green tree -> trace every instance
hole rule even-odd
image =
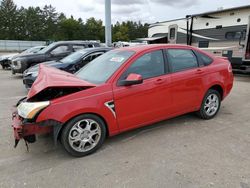
[[[59,40],[82,40],[83,38],[82,34],[81,36],[82,30],[82,23],[74,19],[72,15],[71,18],[67,19],[68,18],[63,19],[58,23],[58,27],[56,39]]]
[[[114,26],[114,30],[115,30],[113,34],[113,41],[127,41],[131,40],[129,38],[128,31],[128,27],[124,21],[121,25],[119,22]]]
[[[42,9],[39,7],[31,7],[25,8],[21,6],[19,10],[12,0],[2,0],[0,4],[0,39],[8,39],[31,40],[48,40],[52,41],[57,40],[99,40],[103,42],[105,37],[104,33],[104,28],[102,20],[98,20],[92,17],[86,20],[85,24],[81,18],[75,19],[72,15],[69,19],[62,13],[58,13],[55,8],[50,5],[45,5]],[[118,22],[112,26],[112,31],[113,41],[128,41],[147,36],[148,24],[143,24],[139,22],[128,21],[120,23]]]
[[[87,20],[85,26],[86,39],[89,40],[97,40],[104,41],[104,28],[102,20],[96,20],[96,19],[92,17],[88,19]]]
[[[3,39],[14,39],[18,38],[18,29],[16,26],[18,22],[18,15],[19,13],[17,7],[12,0],[2,0],[1,4],[0,5],[0,37]]]
[[[29,8],[22,11],[22,15],[24,26],[22,33],[23,33],[25,41],[26,40],[45,40],[46,36],[45,29],[46,31],[45,19],[43,16],[43,11],[38,7],[29,7]]]
[[[51,39],[55,38],[57,29],[58,17],[59,16],[58,13],[57,13],[55,8],[50,5],[45,5],[42,12],[42,15],[45,21],[44,33],[47,38],[47,39]]]

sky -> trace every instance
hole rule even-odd
[[[201,13],[209,11],[217,10],[219,8],[228,8],[242,6],[246,5],[250,5],[250,0],[111,0],[112,6],[111,8],[112,12],[112,23],[116,23],[118,21],[125,21],[129,20],[136,21],[140,21],[144,23],[151,23],[186,17],[186,15],[193,14]],[[81,18],[85,20],[90,17],[96,17],[94,18],[105,20],[105,0],[14,0],[18,7],[22,6],[26,8],[30,6],[38,6],[42,7],[47,4],[47,5],[51,4],[59,12],[65,13],[68,17],[72,15],[76,18]]]

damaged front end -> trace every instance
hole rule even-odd
[[[36,134],[46,134],[52,132],[54,126],[55,126],[61,123],[54,121],[39,122],[38,124],[35,120],[41,111],[49,105],[49,102],[27,102],[25,97],[18,102],[16,106],[16,110],[12,113],[12,125],[14,133],[15,143],[14,147],[16,147],[21,139],[24,139],[27,147],[27,143],[34,143],[36,140]]]
[[[38,122],[37,120],[40,113],[45,109],[50,107],[50,105],[53,105],[53,100],[61,97],[85,90],[85,89],[94,87],[95,86],[86,82],[75,77],[75,76],[65,72],[44,66],[40,66],[39,74],[27,96],[18,101],[12,114],[12,125],[14,133],[15,143],[15,148],[21,139],[24,139],[27,147],[27,143],[32,143],[36,141],[36,134],[42,134],[53,133],[55,144],[62,126],[62,123],[52,119],[50,119]]]

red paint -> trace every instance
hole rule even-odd
[[[19,140],[24,137],[27,136],[35,134],[43,134],[50,133],[52,131],[52,127],[50,126],[40,126],[37,124],[29,124],[23,125],[22,120],[18,115],[14,115],[16,116],[13,116],[12,126],[14,131],[14,138],[17,140]]]
[[[79,79],[72,75],[67,73],[43,66],[41,66],[40,74],[27,96],[30,98],[45,88],[54,86],[58,87],[79,86],[89,86],[91,88],[52,100],[50,105],[39,114],[36,120],[35,124],[49,119],[64,123],[76,116],[86,113],[92,113],[101,116],[106,122],[110,136],[120,133],[127,130],[147,125],[155,122],[198,110],[200,107],[204,96],[208,89],[216,85],[223,89],[223,100],[230,92],[233,85],[233,74],[230,70],[231,66],[227,60],[214,57],[208,54],[207,55],[213,59],[213,63],[208,66],[200,67],[175,73],[170,73],[157,77],[144,80],[142,84],[130,86],[119,86],[118,81],[123,72],[139,57],[147,52],[162,49],[172,48],[185,49],[192,49],[200,52],[206,54],[198,49],[189,46],[171,45],[149,45],[145,46],[133,47],[118,49],[121,50],[131,50],[136,53],[117,70],[114,74],[106,83],[99,85],[94,85]],[[115,107],[116,117],[108,107],[103,104],[109,101],[114,101]],[[132,75],[130,79],[141,79],[136,75]],[[40,128],[31,129],[41,133]],[[29,129],[30,125],[20,125]],[[29,131],[35,133],[35,131]]]
[[[126,80],[129,81],[142,80],[142,76],[141,75],[135,74],[133,74],[133,73],[129,75]]]
[[[40,64],[39,67],[39,74],[37,78],[29,92],[27,97],[28,99],[33,97],[36,94],[47,88],[52,87],[70,87],[68,86],[75,87],[79,87],[83,86],[88,87],[94,87],[95,85],[79,79],[72,74],[60,70],[55,68],[46,66],[47,65]]]

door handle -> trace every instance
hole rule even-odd
[[[203,70],[199,69],[197,69],[196,74],[203,74],[205,72]]]
[[[164,79],[160,79],[160,78],[156,80],[155,83],[156,84],[160,84],[164,83]]]

